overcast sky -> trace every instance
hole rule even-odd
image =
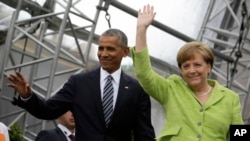
[[[155,7],[156,15],[155,20],[156,20],[180,32],[193,38],[196,38],[199,32],[201,24],[207,8],[209,1],[197,0],[176,0],[172,1],[154,0],[136,0],[136,2],[133,0],[118,0],[122,3],[136,10],[140,9],[146,4],[150,4]],[[148,42],[150,53],[152,56],[160,58],[160,59],[173,64],[177,64],[175,62],[176,53],[178,50],[185,42],[182,41],[173,36],[159,30],[152,26],[148,30]],[[108,11],[110,15],[111,25],[112,28],[118,28],[122,30],[127,34],[129,42],[129,46],[134,46],[135,42],[135,36],[136,18],[114,7],[110,6]],[[89,1],[81,1],[77,6],[83,13],[92,18],[94,18],[96,10],[99,0],[93,0]],[[109,28],[105,16],[106,12],[102,11],[99,17],[97,26],[96,31],[97,34],[101,34],[105,30]]]

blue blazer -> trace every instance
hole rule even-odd
[[[49,120],[57,118],[68,110],[71,110],[74,116],[76,124],[76,141],[150,141],[154,141],[155,135],[153,127],[151,123],[151,106],[149,97],[140,86],[137,80],[122,72],[120,80],[120,84],[118,92],[118,96],[112,118],[110,122],[110,126],[106,128],[103,114],[102,105],[100,85],[100,68],[87,73],[82,73],[71,76],[61,89],[53,96],[46,101],[43,100],[35,94],[26,102],[22,101],[19,96],[18,105],[26,110],[37,118]]]
[[[39,132],[35,140],[36,141],[68,141],[67,138],[63,132],[60,128],[56,127],[56,128],[48,130],[43,130]]]

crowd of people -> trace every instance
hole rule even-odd
[[[128,47],[127,37],[124,32],[118,29],[108,29],[100,36],[97,54],[100,65],[98,69],[89,72],[72,75],[60,90],[50,98],[45,100],[40,98],[36,93],[32,91],[26,79],[18,70],[14,73],[9,74],[8,78],[10,82],[8,86],[14,88],[19,94],[17,105],[23,108],[36,117],[40,119],[50,120],[58,118],[59,123],[57,128],[47,131],[41,131],[37,137],[36,141],[42,141],[51,137],[51,140],[70,140],[69,136],[72,132],[76,136],[75,141],[82,141],[86,140],[95,141],[184,141],[188,140],[221,141],[225,141],[229,139],[230,124],[243,124],[239,95],[233,91],[223,86],[216,80],[208,79],[213,68],[214,56],[210,48],[204,43],[196,41],[189,42],[182,46],[178,52],[176,59],[181,75],[173,74],[167,78],[162,77],[153,70],[151,66],[147,41],[147,30],[154,19],[156,15],[153,5],[145,5],[138,13],[136,29],[136,39],[135,46],[131,48]],[[151,109],[150,96],[162,105],[166,119],[166,121],[160,134],[156,136],[154,130],[151,120]],[[124,73],[121,67],[121,62],[123,58],[129,55],[130,52],[133,60],[136,79]],[[106,81],[111,81],[108,88],[106,88]],[[65,112],[69,119],[62,119]],[[103,102],[106,97],[110,100],[111,101]],[[106,119],[106,111],[109,115]],[[106,92],[111,95],[106,96]]]

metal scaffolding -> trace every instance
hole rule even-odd
[[[98,37],[94,33],[100,10],[96,9],[96,15],[93,20],[85,15],[75,8],[75,6],[79,1],[73,3],[72,0],[62,1],[47,1],[50,2],[50,9],[45,9],[48,7],[40,7],[36,4],[30,1],[20,0],[17,3],[16,9],[13,14],[6,39],[5,44],[1,49],[1,67],[0,71],[1,77],[0,76],[1,95],[1,115],[0,119],[6,121],[9,127],[17,122],[21,125],[25,139],[26,140],[33,140],[39,130],[44,129],[51,121],[40,120],[35,118],[24,110],[17,107],[13,107],[15,104],[16,92],[6,87],[7,80],[6,77],[8,73],[18,70],[25,74],[33,90],[34,91],[43,98],[47,98],[54,94],[61,86],[65,82],[67,77],[72,74],[87,71],[88,65],[91,61],[89,58],[89,51],[93,43],[96,43]],[[18,21],[19,11],[26,8],[22,5],[34,5],[43,12],[37,14],[28,19]],[[68,50],[63,45],[63,40],[66,35],[72,36],[74,39],[78,49],[78,53],[74,54]],[[82,28],[71,23],[71,15],[77,16],[82,19],[90,23]],[[62,12],[56,13],[52,11],[55,3],[61,5],[64,9]],[[87,45],[84,49],[80,46],[80,39],[87,41]],[[47,39],[53,35],[53,42]],[[99,1],[99,6],[102,7],[103,1]],[[61,16],[63,18],[57,18]]]
[[[225,55],[228,59],[217,58],[213,69],[213,73],[211,77],[219,81],[227,87],[233,90],[239,94],[241,98],[242,108],[243,106],[242,112],[245,123],[249,124],[250,112],[249,105],[250,107],[250,101],[249,97],[250,91],[250,42],[250,34],[249,30],[250,26],[250,17],[249,12],[250,2],[245,0],[237,1],[239,0],[224,0],[218,1],[212,0],[208,9],[206,18],[205,19],[198,39],[208,44],[216,50]]]
[[[48,1],[45,6],[40,6],[27,0],[20,0],[16,2],[8,0],[1,0],[16,7],[7,34],[4,46],[0,46],[0,119],[8,123],[8,128],[18,121],[22,128],[25,140],[32,141],[40,130],[55,125],[55,121],[50,121],[40,120],[34,117],[22,109],[16,106],[14,100],[18,94],[6,85],[8,81],[6,78],[7,74],[18,69],[26,76],[33,90],[42,98],[46,99],[55,94],[61,87],[70,75],[90,70],[98,66],[98,62],[91,58],[89,54],[92,46],[97,43],[99,35],[94,34],[97,22],[101,11],[107,10],[108,6],[113,6],[133,16],[137,17],[137,12],[129,7],[115,0],[100,0],[96,10],[95,18],[91,18],[80,12],[75,6],[80,1],[64,0]],[[200,40],[207,43],[212,47],[216,57],[216,61],[211,78],[216,79],[226,86],[238,93],[241,97],[244,120],[247,124],[250,116],[249,102],[250,84],[250,55],[249,12],[246,7],[250,7],[250,3],[243,0],[218,0],[220,1],[211,0],[210,4],[201,29],[198,38],[194,39],[183,34],[157,21],[153,21],[151,25],[184,41]],[[179,73],[177,68],[156,58],[151,57],[153,67],[163,76],[167,76],[173,73]],[[31,18],[23,20],[18,20],[20,10],[27,9],[30,5],[39,9],[40,12],[33,13]],[[73,38],[77,47],[77,52],[64,48],[63,41],[66,35]],[[71,19],[71,15],[77,16],[83,21],[90,23],[82,27],[72,24]],[[55,2],[64,8],[63,12],[55,13],[53,10]],[[86,46],[82,47],[79,43],[86,40]]]

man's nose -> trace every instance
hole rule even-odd
[[[107,49],[104,49],[101,53],[102,56],[108,56],[109,53]]]

